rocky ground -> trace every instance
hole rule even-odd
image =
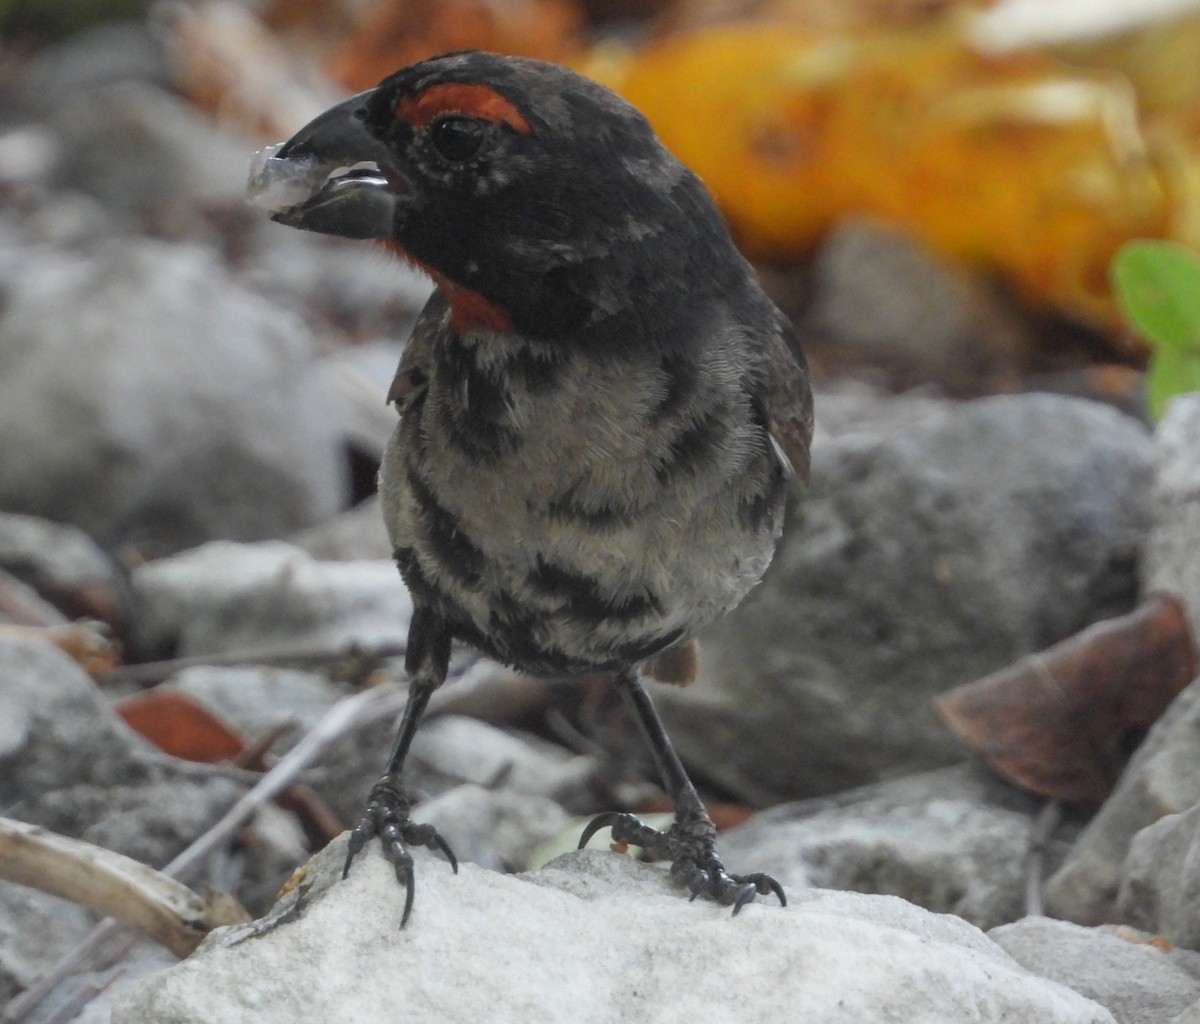
[[[456,877],[439,857],[418,855],[418,903],[408,930],[397,930],[404,895],[374,851],[338,883],[344,839],[336,839],[275,904],[280,884],[355,817],[387,751],[411,602],[394,568],[370,490],[371,471],[395,419],[382,402],[407,328],[428,288],[378,251],[283,230],[242,203],[248,154],[261,143],[219,131],[166,88],[152,36],[131,23],[45,49],[6,85],[0,136],[0,812],[161,868],[214,825],[274,764],[368,681],[381,685],[376,713],[323,746],[284,800],[266,803],[184,881],[231,891],[260,921],[219,930],[184,964],[148,940],[111,940],[34,1000],[32,987],[92,930],[98,917],[76,903],[0,881],[0,1002],[32,1022],[364,1020],[386,1005],[421,1019],[1103,1022],[1200,1022],[1200,681],[1183,691],[1140,743],[1105,801],[1068,805],[1048,831],[1043,799],[995,776],[936,716],[933,699],[1131,609],[1154,590],[1180,595],[1200,628],[1200,396],[1178,399],[1157,429],[1107,403],[1045,391],[950,401],[967,380],[1006,381],[1025,328],[959,273],[878,225],[848,224],[816,258],[802,330],[817,351],[853,350],[941,385],[895,397],[878,387],[825,381],[818,397],[813,481],[794,498],[786,537],[766,582],[703,640],[703,676],[692,688],[654,691],[681,754],[725,825],[721,850],[733,870],[770,870],[788,889],[787,909],[762,900],[737,917],[671,892],[661,868],[604,850],[569,853],[587,815],[616,807],[663,811],[639,747],[602,684],[523,680],[462,650],[412,754],[417,819],[435,823],[464,862]],[[257,757],[203,764],[163,752],[128,724],[147,689],[185,699],[193,732],[202,708]],[[104,673],[56,633],[78,617],[102,622],[135,668]],[[1044,892],[1044,915],[1029,914],[1031,881]]]

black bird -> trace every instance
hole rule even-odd
[[[433,278],[437,289],[418,319],[390,395],[402,414],[380,469],[380,491],[395,558],[415,604],[405,661],[412,685],[394,749],[352,836],[346,865],[376,835],[407,891],[404,921],[412,908],[414,881],[410,845],[451,851],[431,826],[413,823],[400,772],[427,701],[446,676],[451,642],[457,638],[518,669],[542,675],[609,674],[641,730],[676,809],[674,824],[662,833],[621,812],[601,815],[585,829],[581,846],[601,827],[672,862],[672,875],[692,892],[739,908],[758,894],[784,891],[766,874],[728,874],[714,852],[715,831],[639,679],[639,672],[685,684],[696,674],[695,634],[738,604],[764,574],[779,538],[789,477],[807,475],[813,409],[806,366],[787,318],[764,295],[700,180],[666,151],[643,116],[608,89],[557,65],[472,51],[447,54],[406,68],[317,118],[272,155],[257,184],[276,196],[274,219],[298,228],[382,241]]]

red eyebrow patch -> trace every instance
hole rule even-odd
[[[416,127],[426,126],[441,114],[462,114],[482,118],[507,125],[521,134],[529,134],[532,128],[514,104],[491,87],[483,84],[453,83],[442,83],[429,86],[417,94],[400,99],[395,106],[395,112],[401,118]]]

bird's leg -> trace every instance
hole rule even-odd
[[[408,846],[422,846],[443,852],[457,873],[457,861],[447,843],[432,826],[413,823],[409,817],[412,801],[400,782],[403,765],[430,696],[445,680],[448,670],[450,638],[439,618],[419,607],[414,613],[409,632],[405,666],[410,679],[408,698],[386,770],[370,792],[363,817],[351,832],[343,876],[347,875],[352,861],[370,839],[377,836],[382,843],[384,854],[393,865],[398,881],[406,887],[406,900],[400,927],[407,923],[413,906],[415,886],[413,863]]]
[[[786,897],[780,884],[766,874],[732,875],[727,873],[715,852],[716,830],[670,741],[646,690],[633,670],[623,670],[615,676],[614,683],[647,743],[665,788],[675,807],[675,821],[666,832],[647,826],[629,813],[611,812],[597,816],[584,830],[578,848],[583,848],[595,833],[605,827],[611,827],[614,842],[637,845],[659,858],[671,861],[671,876],[691,891],[693,897],[704,895],[726,905],[732,905],[734,914],[758,895],[774,893],[786,907]]]

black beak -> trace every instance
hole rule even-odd
[[[388,146],[373,135],[365,124],[365,110],[373,90],[359,94],[322,113],[278,148],[265,151],[251,175],[249,186],[251,197],[272,211],[272,220],[293,227],[355,239],[392,238],[398,199],[406,191],[407,181]]]

